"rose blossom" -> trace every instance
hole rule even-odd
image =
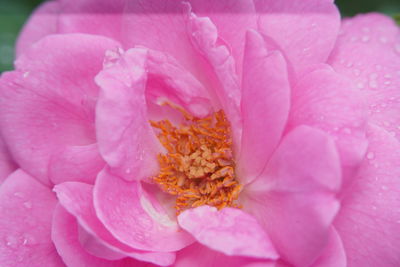
[[[0,145],[0,213],[0,266],[11,266],[302,266],[398,266],[400,262],[400,142],[399,88],[400,72],[400,31],[391,19],[379,14],[361,15],[341,22],[336,6],[328,0],[292,1],[253,0],[193,1],[151,0],[103,1],[85,0],[45,2],[29,20],[18,41],[15,70],[2,75],[0,81],[0,132],[5,144]]]

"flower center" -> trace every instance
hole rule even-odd
[[[175,208],[178,214],[186,209],[206,205],[214,206],[220,209],[228,206],[233,207],[240,207],[234,202],[237,200],[241,187],[235,177],[235,166],[233,158],[232,146],[232,142],[229,123],[223,111],[216,112],[205,118],[195,118],[181,108],[169,105],[181,111],[184,117],[184,122],[178,126],[174,126],[169,120],[154,121],[150,121],[151,125],[158,130],[158,139],[168,152],[157,156],[161,169],[159,174],[153,179],[161,188],[165,192],[177,196]]]

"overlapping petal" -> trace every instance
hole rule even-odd
[[[55,248],[51,240],[51,228],[52,214],[57,202],[56,198],[49,188],[45,187],[29,175],[21,170],[17,170],[9,176],[6,180],[0,187],[0,240],[0,265],[6,267],[42,266],[57,267],[65,266],[64,265]]]
[[[264,168],[271,155],[276,148],[282,137],[288,119],[290,104],[290,87],[286,67],[286,62],[279,51],[267,51],[265,47],[265,43],[261,35],[253,30],[247,33],[243,72],[242,91],[241,112],[243,119],[243,131],[241,149],[237,167],[238,175],[241,183],[245,184],[255,179],[261,172]]]
[[[328,242],[331,224],[339,208],[339,204],[335,197],[335,193],[339,191],[341,182],[341,173],[339,157],[333,140],[326,134],[319,130],[304,126],[300,126],[288,134],[274,153],[263,173],[251,184],[245,189],[243,199],[245,209],[258,218],[260,222],[267,231],[275,247],[284,260],[294,265],[305,266],[312,264],[319,256]]]
[[[280,1],[268,0],[254,0],[256,9],[259,16],[258,23],[258,28],[261,33],[271,38],[282,51],[291,65],[294,72],[294,76],[298,76],[305,72],[309,67],[315,64],[322,63],[326,61],[335,43],[340,26],[340,14],[337,8],[332,1],[318,0],[307,1],[297,0],[284,0]]]
[[[49,183],[48,167],[53,155],[62,153],[71,146],[89,145],[96,142],[94,127],[94,106],[97,99],[98,89],[92,78],[101,70],[105,51],[118,46],[116,42],[103,37],[76,34],[74,35],[55,35],[44,38],[18,58],[15,71],[3,74],[0,84],[0,99],[2,103],[2,110],[0,117],[1,133],[15,161],[26,171],[45,183]],[[49,48],[53,53],[48,53]],[[82,154],[76,154],[77,158]]]
[[[174,261],[175,255],[170,253],[163,253],[140,251],[134,249],[120,242],[108,231],[97,217],[95,209],[93,205],[93,186],[87,184],[75,182],[67,182],[57,185],[54,189],[60,202],[63,207],[76,217],[80,224],[88,234],[82,237],[86,239],[85,242],[91,252],[97,254],[96,256],[108,259],[120,259],[126,257],[131,257],[142,261],[151,262],[164,266],[169,265]],[[94,250],[92,245],[97,246],[97,252]],[[81,233],[85,235],[85,231]]]
[[[371,124],[368,129],[368,137],[369,143],[368,152],[361,166],[359,175],[355,176],[352,183],[345,189],[342,201],[342,207],[334,223],[337,230],[341,237],[346,253],[349,267],[368,265],[389,266],[397,266],[400,262],[400,253],[398,243],[400,239],[400,233],[399,229],[400,221],[400,180],[398,179],[400,172],[399,166],[400,158],[400,144],[396,138],[382,128]]]
[[[47,35],[54,34],[58,33],[58,29],[57,25],[58,21],[58,16],[60,13],[60,3],[56,1],[46,1],[39,6],[31,15],[29,19],[25,24],[21,32],[18,37],[16,45],[16,55],[17,57],[27,50],[28,50],[31,45]]]
[[[176,219],[168,217],[168,213],[152,195],[146,194],[140,183],[136,181],[128,182],[111,174],[106,169],[98,175],[94,189],[94,204],[97,216],[111,234],[121,242],[137,249],[152,251],[166,252],[179,250],[194,242],[193,238],[187,233],[179,228]]]
[[[215,207],[205,206],[207,205],[184,211],[178,217],[179,225],[194,236],[198,242],[212,249],[223,253],[230,256],[244,256],[269,259],[273,260],[279,257],[272,245],[267,234],[264,231],[255,218],[239,209],[229,208],[225,208],[219,212]]]
[[[345,20],[342,25],[341,34],[329,59],[329,62],[336,71],[349,77],[353,82],[355,87],[365,98],[367,105],[369,121],[385,129],[400,141],[400,95],[399,85],[400,87],[400,30],[393,19],[383,15],[373,14],[360,15],[354,18]]]
[[[0,185],[8,176],[11,173],[16,169],[16,166],[9,154],[7,149],[2,139],[0,137]]]
[[[288,128],[290,129],[299,125],[306,124],[320,129],[328,133],[334,137],[338,146],[344,173],[346,180],[355,174],[365,154],[367,143],[365,135],[365,128],[367,116],[363,95],[356,90],[350,80],[342,75],[338,74],[328,66],[321,66],[300,79],[292,91],[292,102]]]
[[[135,263],[135,266],[144,266],[148,263],[138,261],[128,258],[118,261],[109,261],[90,255],[83,248],[78,239],[78,225],[76,219],[64,209],[61,205],[57,205],[54,212],[52,224],[52,239],[59,255],[67,266],[83,266],[116,267],[131,266]]]

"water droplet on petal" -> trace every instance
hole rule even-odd
[[[347,134],[351,134],[352,133],[351,129],[347,128],[345,128],[341,131],[343,131],[343,133]]]
[[[388,187],[384,185],[381,187],[383,191],[384,189],[385,191],[388,190]]]
[[[370,37],[368,36],[363,36],[362,38],[362,42],[368,42],[370,39]]]
[[[11,248],[15,249],[19,247],[19,242],[18,238],[14,235],[10,235],[6,237],[6,245]]]
[[[394,48],[396,52],[396,53],[400,54],[400,44],[396,44]]]
[[[389,40],[385,37],[383,36],[382,35],[379,39],[380,42],[384,44],[386,44],[388,41]]]
[[[23,198],[24,196],[25,195],[21,192],[15,192],[13,195],[18,198]]]
[[[128,167],[125,171],[126,174],[130,174],[131,173],[131,169],[129,168]]]
[[[32,203],[29,201],[27,201],[23,203],[24,207],[28,209],[31,209],[32,207]]]
[[[367,155],[367,159],[371,159],[369,160],[374,159],[375,156],[373,152],[368,152]]]

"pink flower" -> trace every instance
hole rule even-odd
[[[2,74],[0,81],[0,132],[5,144],[0,152],[0,228],[0,266],[7,266],[239,266],[398,266],[400,262],[400,127],[399,96],[400,74],[400,31],[392,20],[380,14],[367,14],[340,22],[339,12],[331,1],[213,0],[183,1],[162,0],[130,1],[61,0],[42,4],[26,25],[17,44],[18,55],[14,71]]]

